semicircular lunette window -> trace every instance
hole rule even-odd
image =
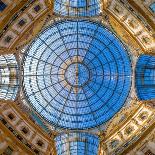
[[[82,20],[74,20],[70,21],[64,21],[58,22],[48,27],[32,42],[24,56],[24,92],[28,101],[37,112],[46,120],[57,127],[72,129],[84,129],[98,126],[104,123],[114,116],[123,106],[129,93],[131,84],[131,68],[130,61],[125,49],[117,38],[107,29],[98,23]]]
[[[66,16],[95,16],[100,14],[100,0],[55,0],[54,5],[54,12],[61,15]]]

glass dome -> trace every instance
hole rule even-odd
[[[24,92],[26,97],[31,106],[46,120],[51,124],[57,127],[72,129],[84,129],[96,127],[106,122],[116,114],[123,106],[129,93],[131,85],[131,66],[129,58],[125,49],[118,38],[106,28],[99,23],[83,20],[68,20],[66,21],[59,21],[48,27],[37,36],[27,49],[23,60],[24,66],[23,72],[24,80],[23,78]]]

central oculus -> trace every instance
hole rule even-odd
[[[77,63],[79,62],[75,63],[74,63],[68,66],[67,70],[66,68],[65,76],[66,80],[71,86],[76,87],[81,87],[85,85],[89,80],[89,75],[90,77],[89,71],[87,67],[81,63]]]
[[[100,23],[83,20],[66,20],[64,21],[58,21],[44,29],[32,42],[26,50],[23,60],[23,82],[24,94],[28,104],[45,120],[53,126],[57,128],[70,129],[85,129],[98,127],[111,119],[123,106],[128,96],[131,85],[131,64],[126,50],[119,39],[110,31]]]

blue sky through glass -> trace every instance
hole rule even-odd
[[[57,154],[60,155],[68,155],[66,154],[73,155],[97,155],[98,151],[99,142],[99,138],[97,136],[87,133],[79,132],[75,132],[77,133],[61,134],[55,138],[56,144]]]
[[[100,0],[55,0],[54,5],[54,12],[61,15],[68,16],[92,16],[99,15],[100,11]]]
[[[95,127],[106,122],[118,112],[125,102],[130,90],[131,82],[131,67],[129,58],[125,49],[122,45],[120,41],[116,38],[114,34],[100,24],[84,20],[74,20],[70,21],[68,20],[55,23],[44,30],[30,45],[24,58],[24,83],[25,94],[28,101],[41,116],[53,125],[64,128],[75,129],[83,129]]]
[[[155,98],[155,57],[153,56],[145,55],[141,55],[138,60],[137,62],[136,69],[136,86],[138,98],[141,100],[150,100]]]

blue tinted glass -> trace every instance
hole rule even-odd
[[[137,94],[139,98],[139,99],[144,100],[148,100],[155,99],[155,57],[147,55],[143,55],[139,57],[136,68],[136,84]]]
[[[84,133],[76,132],[77,133],[61,134],[55,138],[57,153],[59,155],[91,155],[97,155],[98,151],[99,142],[99,138],[96,136],[88,133]]]
[[[55,0],[54,3],[54,12],[61,15],[68,16],[92,16],[99,15],[100,11],[100,0],[88,0],[90,1],[86,0]]]
[[[154,14],[155,12],[155,2],[150,5],[150,8]]]
[[[0,0],[0,11],[3,11],[6,7],[7,5],[3,2]]]
[[[38,124],[44,131],[48,133],[50,131],[48,129],[42,121],[36,114],[32,112],[31,114],[32,120],[34,120],[36,124]]]
[[[31,43],[24,58],[24,84],[25,94],[29,102],[41,116],[53,125],[60,127],[74,129],[83,129],[95,127],[106,122],[118,112],[125,102],[130,90],[131,80],[131,70],[129,58],[124,48],[119,40],[107,29],[100,24],[83,20],[77,20],[73,21],[62,21],[48,27]]]

